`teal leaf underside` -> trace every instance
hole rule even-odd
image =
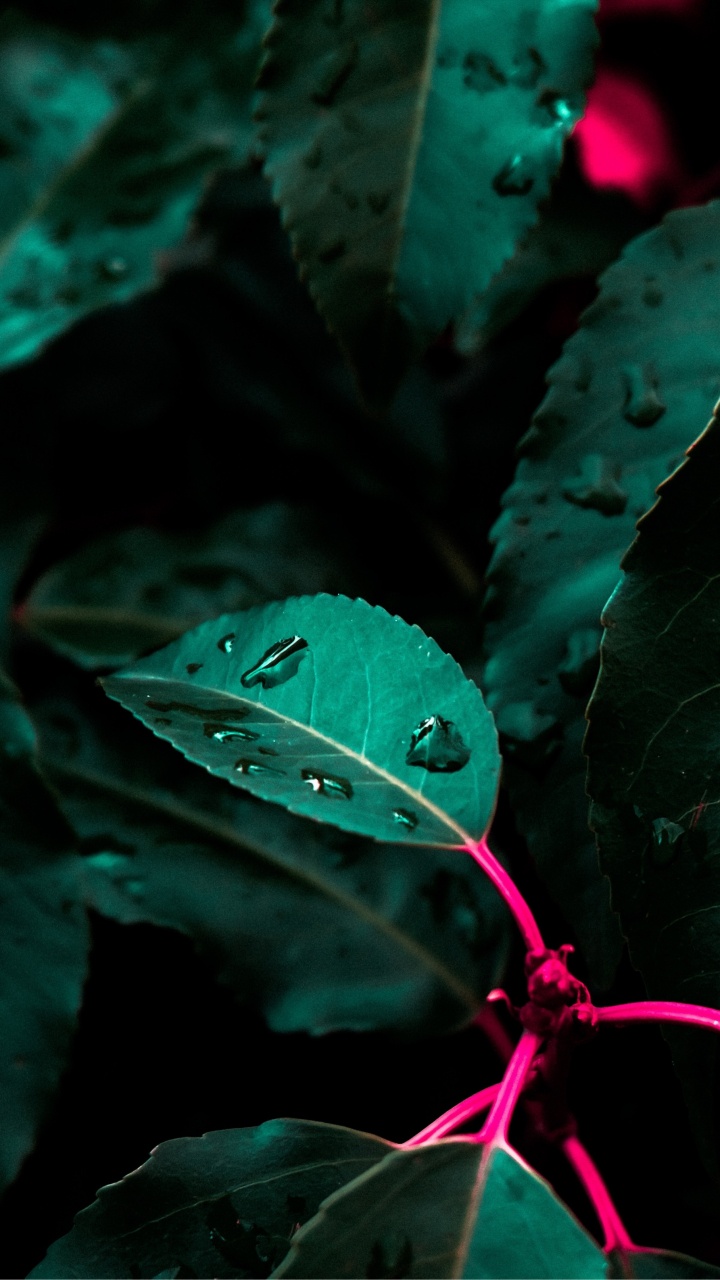
[[[256,795],[305,816],[383,841],[453,847],[483,836],[494,810],[500,764],[494,727],[478,689],[466,679],[458,665],[418,628],[358,600],[319,595],[267,605],[206,623],[173,644],[103,682],[106,692],[196,763]]]
[[[593,0],[560,3],[556,0],[486,0],[479,6],[467,0],[384,0],[371,9],[354,0],[328,7],[323,0],[277,6],[259,82],[262,91],[257,110],[267,169],[304,278],[325,320],[349,355],[367,400],[382,402],[390,397],[411,357],[471,306],[532,226],[560,161],[565,137],[582,113],[595,41]]]
[[[583,712],[597,673],[601,610],[617,581],[621,557],[633,536],[635,521],[653,504],[655,488],[678,464],[720,392],[719,203],[671,213],[659,227],[633,241],[601,280],[600,293],[549,376],[550,388],[521,447],[521,460],[492,535],[496,545],[489,572],[486,637],[488,659],[481,678],[490,708],[496,713],[512,807],[543,879],[568,918],[599,982],[609,983],[620,951],[620,937],[588,827],[581,742],[585,724]]]

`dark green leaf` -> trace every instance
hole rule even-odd
[[[62,808],[77,832],[85,858],[85,891],[88,904],[124,923],[147,921],[176,928],[191,936],[225,983],[260,1009],[277,1031],[396,1028],[439,1033],[466,1022],[501,975],[507,917],[496,893],[470,860],[459,854],[382,845],[302,819],[246,795],[193,766],[94,691],[99,707],[85,709],[77,696],[48,701],[33,708],[40,731],[43,765],[58,789]]]
[[[493,535],[497,545],[491,567],[486,638],[489,657],[481,684],[496,715],[507,764],[506,777],[515,813],[545,882],[567,915],[599,981],[609,982],[621,944],[588,829],[582,753],[583,712],[596,675],[600,612],[618,577],[620,560],[633,535],[634,522],[652,504],[655,488],[679,461],[720,390],[720,204],[672,213],[659,228],[635,240],[603,278],[600,293],[550,375],[550,389],[522,446],[523,457]]]
[[[11,13],[0,22],[0,105],[3,119],[0,156],[0,367],[31,357],[41,345],[91,309],[127,298],[154,282],[154,255],[180,239],[210,169],[243,157],[250,147],[250,93],[268,8],[261,0],[249,0],[245,24],[207,9],[179,17],[170,34],[120,42],[70,36]]]
[[[34,768],[35,739],[32,725],[4,677],[0,674],[0,1192],[11,1181],[32,1145],[38,1125],[43,1121],[66,1061],[86,974],[88,946],[87,922],[80,901],[77,855],[72,854],[73,836]]]
[[[588,711],[590,722],[585,746],[589,757],[588,789],[592,799],[591,821],[597,835],[601,864],[611,881],[614,906],[620,913],[632,956],[653,997],[720,1006],[720,780],[717,767],[717,727],[720,710],[720,652],[717,644],[720,572],[720,512],[718,482],[720,463],[720,426],[716,417],[690,452],[689,460],[663,485],[658,503],[640,524],[640,533],[623,561],[625,576],[605,608],[601,674]],[[711,1072],[717,1056],[717,1038],[696,1031],[672,1036],[674,1055],[701,1123],[704,1143],[713,1145],[707,1111],[715,1092]]]
[[[199,533],[170,535],[141,526],[99,539],[47,572],[35,585],[22,611],[23,626],[87,668],[120,665],[177,637],[206,618],[305,591],[312,592],[348,587],[347,576],[335,545],[322,537],[320,523],[309,509],[294,508],[278,503],[235,513]]]
[[[302,269],[319,309],[349,355],[367,399],[382,402],[391,395],[412,355],[471,306],[534,222],[561,157],[563,141],[582,111],[595,37],[592,0],[559,5],[550,0],[484,0],[484,4],[383,0],[370,11],[357,0],[328,6],[325,0],[307,0],[277,10],[260,79],[262,94],[257,112],[270,176]]]
[[[608,1280],[701,1280],[705,1277],[720,1277],[720,1269],[687,1256],[672,1252],[648,1249],[637,1251],[615,1251],[609,1255]]]
[[[275,1273],[279,1276],[310,1277],[411,1277],[415,1280],[468,1277],[478,1280],[509,1278],[600,1280],[606,1276],[605,1256],[556,1197],[549,1185],[506,1149],[486,1149],[473,1142],[455,1140],[394,1153],[328,1199],[315,1217],[293,1238],[291,1252]]]
[[[316,1213],[321,1200],[383,1158],[392,1145],[377,1137],[334,1126],[304,1121],[277,1119],[254,1128],[215,1131],[198,1138],[181,1138],[161,1143],[143,1166],[98,1192],[98,1200],[77,1215],[72,1231],[53,1245],[43,1261],[30,1273],[32,1277],[107,1278],[138,1276],[211,1277],[226,1280],[267,1277],[285,1253],[294,1230]]]
[[[206,623],[177,642],[103,682],[106,692],[194,761],[232,782],[297,813],[385,841],[453,847],[483,835],[494,809],[500,763],[494,725],[478,691],[455,662],[417,628],[359,600],[321,595],[266,605]]]

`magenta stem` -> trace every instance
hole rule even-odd
[[[402,1145],[406,1147],[419,1146],[442,1137],[491,1106],[500,1091],[501,1084],[497,1083],[471,1095],[447,1111]]]
[[[647,1022],[670,1021],[703,1027],[720,1032],[720,1011],[709,1007],[670,1001],[640,1001],[635,1003],[595,1008],[598,1023],[606,1023],[617,1024],[633,1022]]]
[[[469,842],[463,847],[487,875],[504,900],[513,915],[523,937],[527,950],[545,950],[545,944],[538,926],[528,905],[509,875],[504,869],[483,839],[479,842]]]
[[[599,1171],[587,1150],[577,1137],[573,1135],[563,1139],[562,1148],[584,1188],[593,1207],[603,1232],[605,1253],[616,1249],[633,1250],[637,1248],[633,1243],[620,1217]]]
[[[485,1144],[506,1144],[510,1123],[528,1073],[536,1053],[542,1041],[541,1037],[525,1029],[516,1047],[507,1068],[491,1110],[483,1127],[477,1135],[477,1142]]]

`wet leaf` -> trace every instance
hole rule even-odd
[[[394,1153],[328,1199],[314,1218],[293,1237],[291,1252],[275,1273],[279,1276],[312,1277],[411,1277],[415,1280],[448,1277],[472,1277],[476,1280],[531,1276],[540,1280],[605,1278],[605,1255],[555,1196],[549,1185],[506,1148],[485,1148],[473,1142],[455,1140]]]
[[[77,1215],[72,1231],[52,1245],[44,1260],[30,1273],[32,1277],[125,1277],[135,1275],[212,1276],[222,1280],[268,1277],[285,1253],[294,1231],[317,1211],[321,1200],[383,1158],[392,1145],[379,1138],[340,1127],[304,1121],[277,1119],[255,1128],[220,1130],[195,1138],[181,1138],[161,1143],[143,1166],[99,1191],[97,1201]]]
[[[50,339],[91,309],[128,298],[155,282],[155,254],[180,240],[209,171],[242,158],[250,149],[250,94],[268,7],[259,0],[249,0],[245,25],[207,7],[179,16],[169,35],[148,36],[123,42],[69,35],[9,12],[0,21],[0,107],[3,120],[0,151],[0,368],[30,357]]]
[[[454,852],[424,851],[380,844],[293,816],[277,806],[262,803],[194,767],[93,690],[98,706],[88,706],[75,692],[33,706],[41,741],[43,766],[57,789],[63,811],[76,830],[84,859],[85,898],[89,906],[124,923],[144,921],[179,929],[191,937],[221,980],[241,998],[261,1009],[274,1030],[325,1032],[338,1029],[399,1029],[441,1033],[466,1022],[501,976],[508,919],[497,895],[471,861]]]
[[[585,725],[583,714],[597,671],[601,610],[617,581],[621,556],[632,539],[635,521],[653,502],[655,488],[678,463],[720,390],[719,204],[672,213],[659,228],[633,241],[602,279],[599,295],[549,376],[550,389],[521,448],[522,458],[493,535],[497,547],[490,567],[486,638],[488,660],[481,680],[490,707],[497,713],[512,807],[544,881],[566,914],[599,983],[609,983],[620,952],[620,934],[609,908],[607,882],[600,877],[594,844],[588,832],[581,743]]]
[[[720,1269],[709,1264],[681,1254],[662,1250],[643,1249],[636,1251],[615,1251],[609,1255],[608,1280],[701,1280],[705,1277],[720,1277]]]
[[[89,669],[120,665],[177,637],[206,618],[303,591],[314,592],[348,586],[347,572],[333,542],[311,510],[275,503],[247,511],[238,511],[204,530],[183,534],[167,534],[142,526],[98,539],[60,564],[53,566],[35,585],[22,610],[21,621],[28,630]]]
[[[102,681],[106,692],[195,762],[233,783],[302,815],[384,841],[452,847],[483,836],[494,810],[499,768],[495,729],[479,692],[455,662],[417,628],[359,600],[321,595],[266,605],[206,623],[163,650]]]
[[[389,399],[412,356],[468,309],[531,227],[560,161],[564,139],[582,112],[595,38],[592,0],[560,5],[548,0],[521,3],[489,0],[481,6],[465,3],[380,3],[370,11],[357,0],[327,6],[324,0],[277,8],[259,81],[262,91],[257,113],[268,172],[303,274],[321,313],[350,357],[365,397],[372,403]]]
[[[35,738],[32,726],[5,677],[0,672],[0,1192],[12,1180],[33,1145],[35,1134],[46,1114],[66,1063],[86,974],[89,941],[85,914],[80,901],[78,860],[73,851],[73,835],[34,767]]]

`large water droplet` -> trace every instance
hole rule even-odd
[[[627,364],[623,369],[627,390],[623,413],[626,420],[638,427],[650,427],[666,412],[666,407],[659,397],[655,382],[639,364]]]
[[[598,454],[589,454],[581,460],[579,476],[571,478],[563,483],[562,494],[566,501],[585,509],[595,509],[607,517],[624,513],[628,500],[627,495],[621,488],[618,482],[620,471],[619,465]]]
[[[232,651],[234,643],[236,637],[235,633],[229,633],[224,636],[217,642],[217,646],[220,651],[226,654],[230,654]]]
[[[530,172],[527,160],[520,154],[516,154],[504,164],[500,170],[496,173],[492,181],[493,189],[501,196],[523,196],[531,190],[534,184],[534,175]]]
[[[244,775],[274,774],[279,775],[286,776],[285,771],[278,768],[260,763],[247,758],[240,758],[235,763],[234,770]]]
[[[213,722],[204,723],[203,729],[204,735],[220,743],[233,742],[241,740],[257,740],[260,735],[252,731],[238,727],[233,728]]]
[[[404,808],[398,808],[393,810],[393,818],[396,823],[410,830],[414,830],[418,825],[419,820],[417,815],[411,810]]]
[[[471,752],[464,742],[460,733],[454,723],[438,715],[432,715],[424,718],[412,732],[411,741],[405,762],[409,765],[422,767],[431,772],[456,773],[465,766],[470,758]]]
[[[346,799],[351,799],[353,795],[353,788],[348,780],[340,776],[329,774],[305,767],[301,772],[302,779],[309,784],[313,791],[331,798]]]
[[[300,663],[308,646],[307,641],[298,635],[280,640],[264,653],[260,660],[241,675],[241,683],[246,689],[259,684],[264,688],[271,688],[283,683],[296,674]]]

